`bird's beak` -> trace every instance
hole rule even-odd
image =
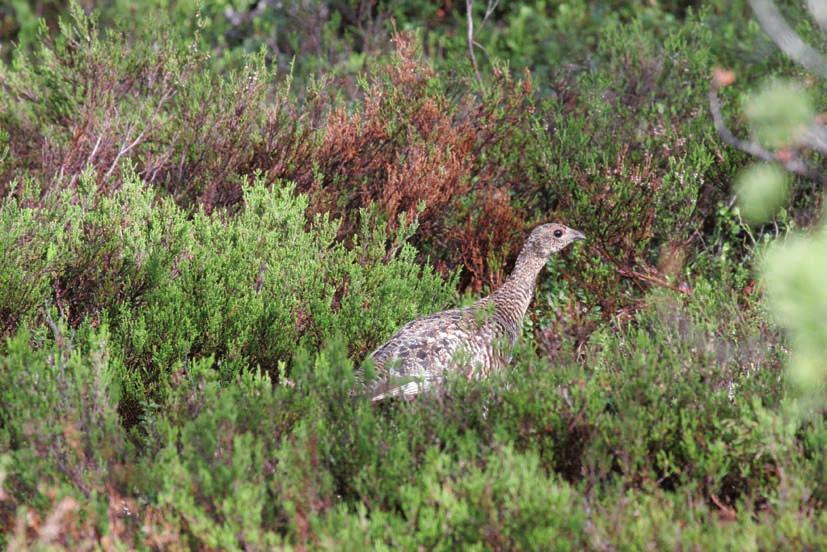
[[[572,230],[572,237],[573,241],[585,240],[586,236],[580,232],[575,230]]]

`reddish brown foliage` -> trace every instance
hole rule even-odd
[[[484,282],[495,286],[504,281],[506,275],[505,268],[500,261],[506,258],[509,252],[514,250],[514,245],[518,245],[524,230],[524,221],[520,219],[510,201],[506,191],[492,187],[479,191],[478,200],[479,210],[476,217],[467,219],[455,238],[455,246],[461,253],[462,264],[470,274],[470,282],[475,291],[479,291],[479,285]],[[475,244],[470,248],[464,248],[465,244]]]
[[[131,162],[140,176],[185,204],[202,204],[208,211],[238,204],[244,179],[262,173],[271,181],[289,179],[312,198],[312,212],[329,212],[342,221],[340,237],[347,238],[356,231],[360,209],[375,204],[394,226],[400,215],[420,220],[416,244],[447,272],[461,266],[466,269],[463,281],[476,289],[501,282],[504,262],[516,252],[522,226],[518,212],[528,207],[513,200],[531,197],[537,183],[529,181],[521,155],[525,144],[534,138],[531,81],[515,81],[501,71],[485,98],[467,91],[454,98],[431,66],[421,58],[412,35],[404,34],[395,37],[396,53],[370,73],[362,96],[345,105],[332,99],[331,84],[304,101],[295,100],[284,89],[275,90],[265,69],[252,67],[230,81],[204,73],[204,58],[192,53],[182,66],[173,45],[131,67],[129,44],[119,44],[120,60],[74,48],[57,51],[53,59],[38,62],[50,65],[56,85],[44,80],[36,93],[14,88],[0,122],[9,131],[12,162],[0,165],[0,182],[11,182],[11,175],[32,175],[43,189],[74,187],[84,170],[90,170],[102,190],[117,190],[122,184],[124,162]]]
[[[314,156],[320,178],[305,174],[294,175],[302,190],[314,195],[314,210],[332,212],[343,218],[342,235],[349,235],[356,229],[358,209],[374,203],[379,206],[393,225],[402,213],[409,220],[418,216],[420,228],[417,238],[424,251],[435,255],[437,264],[449,270],[461,265],[467,270],[465,282],[478,289],[484,284],[495,285],[502,280],[504,258],[516,250],[522,226],[508,191],[525,187],[518,174],[489,149],[504,142],[511,144],[529,132],[531,107],[531,83],[517,83],[500,74],[499,94],[482,100],[470,93],[454,102],[442,91],[432,89],[433,69],[419,59],[410,35],[400,35],[395,38],[396,56],[385,74],[373,75],[364,98],[352,114],[339,107],[325,121],[321,146]]]
[[[180,528],[171,519],[169,513],[157,508],[140,504],[137,499],[126,497],[111,485],[102,491],[108,499],[107,511],[93,510],[83,503],[69,495],[60,498],[54,489],[47,489],[45,494],[52,504],[42,514],[32,508],[23,509],[24,505],[18,504],[0,490],[0,528],[7,537],[9,550],[35,549],[80,550],[115,549],[133,546],[140,541],[156,549],[177,549],[182,538]],[[101,533],[101,527],[106,527],[105,535]]]

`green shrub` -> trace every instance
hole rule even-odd
[[[714,204],[723,197],[716,185],[733,173],[741,157],[720,155],[704,110],[704,88],[716,45],[702,15],[688,17],[684,25],[659,28],[644,16],[595,27],[588,66],[576,63],[556,66],[550,77],[552,89],[538,88],[527,74],[517,79],[496,60],[480,94],[467,68],[440,72],[443,63],[426,57],[415,34],[396,34],[394,54],[378,57],[358,73],[359,90],[345,96],[337,85],[322,78],[303,92],[291,87],[292,77],[279,75],[262,56],[246,56],[233,70],[210,58],[198,35],[161,16],[157,26],[102,26],[75,6],[59,33],[1,70],[8,93],[0,103],[0,127],[7,137],[9,154],[0,168],[5,195],[28,174],[34,188],[75,187],[88,166],[102,192],[115,192],[125,183],[129,161],[139,176],[183,205],[238,209],[244,182],[260,172],[272,183],[285,178],[310,197],[309,210],[341,219],[338,239],[349,240],[360,231],[359,209],[375,203],[393,227],[400,212],[421,221],[412,243],[446,274],[462,266],[460,282],[476,291],[501,283],[520,247],[525,227],[555,217],[585,231],[592,238],[589,259],[576,262],[589,307],[597,305],[607,314],[634,301],[637,287],[683,278],[681,262],[663,272],[666,257],[687,258],[694,250],[684,244],[714,215]],[[587,6],[577,4],[571,14],[585,14]]]
[[[44,336],[35,338],[24,330],[10,340],[2,364],[0,389],[5,402],[2,419],[2,446],[4,450],[16,450],[20,453],[14,457],[15,484],[28,493],[36,494],[38,484],[43,483],[46,475],[70,483],[87,496],[95,489],[101,490],[100,480],[124,453],[124,434],[117,415],[121,367],[109,361],[108,336],[107,331],[93,332],[87,328],[73,338],[80,342],[73,344],[67,329],[54,326],[56,336],[46,339],[42,347],[32,348],[30,340],[44,341]]]
[[[155,415],[148,425],[147,445],[158,452],[148,456],[142,471],[145,475],[141,488],[168,513],[169,519],[179,523],[192,540],[192,545],[223,549],[264,548],[273,546],[281,540],[272,530],[281,507],[273,499],[268,488],[276,467],[271,455],[285,427],[279,427],[288,403],[279,400],[279,389],[274,390],[268,377],[246,372],[225,385],[221,383],[209,361],[193,361],[181,367],[176,376],[174,393],[167,405],[169,412],[163,416]]]
[[[797,73],[748,19],[745,2],[710,1],[696,10],[682,2],[527,2],[498,5],[483,24],[486,5],[474,2],[479,81],[469,63],[463,3],[261,3],[249,12],[239,2],[150,1],[138,17],[120,0],[87,13],[75,3],[51,2],[45,27],[23,10],[0,7],[0,43],[16,32],[21,41],[0,68],[0,442],[0,546],[12,549],[719,549],[819,549],[827,547],[827,431],[818,408],[801,417],[801,390],[821,397],[818,264],[811,256],[820,234],[768,250],[762,264],[769,303],[790,341],[771,325],[750,265],[764,243],[819,211],[819,195],[796,186],[777,226],[749,227],[729,194],[747,156],[721,146],[707,113],[709,69],[719,63],[733,69],[739,81],[720,92],[737,111],[741,83],[755,77],[789,78]],[[449,377],[446,392],[376,406],[360,395],[360,362],[406,320],[450,306],[502,281],[532,223],[557,218],[587,233],[590,241],[549,261],[510,369],[479,382]],[[727,117],[782,148],[825,96],[816,82],[803,88],[813,104],[774,115],[762,112],[779,94],[756,98],[748,118]],[[780,139],[770,128],[798,116]],[[778,191],[774,176],[754,196]],[[773,214],[769,200],[755,217]]]
[[[229,377],[242,367],[257,365],[275,375],[280,363],[289,363],[297,346],[316,347],[336,335],[346,339],[351,353],[361,358],[404,321],[447,305],[452,295],[450,283],[415,262],[415,250],[406,243],[415,227],[403,222],[390,240],[366,212],[364,232],[347,248],[335,239],[337,225],[320,216],[308,226],[306,197],[293,195],[292,187],[285,184],[269,190],[259,181],[245,190],[245,208],[235,216],[198,213],[190,217],[169,200],[156,201],[144,183],[134,175],[116,193],[95,197],[96,187],[86,179],[87,193],[77,201],[69,193],[47,198],[41,207],[26,208],[25,202],[9,197],[0,210],[4,239],[14,253],[2,259],[2,276],[8,284],[0,294],[8,334],[22,323],[35,325],[42,307],[54,300],[55,307],[75,326],[86,320],[94,325],[104,322],[111,328],[113,353],[128,370],[125,391],[130,400],[141,401],[166,389],[174,364],[192,358],[214,357],[221,372]]]
[[[814,547],[823,541],[824,425],[817,420],[802,424],[774,413],[787,398],[774,336],[753,306],[743,315],[737,299],[699,280],[694,299],[682,304],[674,293],[653,295],[634,323],[592,334],[580,361],[570,360],[553,367],[530,347],[520,349],[513,369],[482,382],[450,381],[448,394],[377,408],[353,392],[356,385],[346,343],[334,341],[315,353],[300,353],[291,364],[290,380],[276,384],[267,373],[246,369],[223,375],[209,356],[172,362],[165,392],[146,405],[140,423],[127,439],[116,410],[117,382],[130,381],[126,366],[107,360],[107,330],[58,328],[58,332],[32,334],[24,330],[8,343],[3,361],[3,451],[7,454],[4,507],[19,517],[25,504],[45,516],[66,506],[59,497],[72,497],[71,514],[60,518],[70,542],[81,542],[91,522],[109,542],[164,542],[164,535],[185,546],[235,548],[291,545],[326,548],[381,546],[452,548],[460,544],[529,549],[600,547],[604,543],[633,546],[717,546],[725,543]],[[116,512],[124,506],[145,521],[143,533]],[[77,419],[88,432],[69,431]],[[32,521],[31,534],[39,535],[40,525]]]
[[[0,413],[0,451],[4,452],[6,475],[0,495],[4,532],[3,545],[22,546],[42,530],[40,543],[46,545],[55,537],[55,525],[62,525],[59,541],[70,548],[89,541],[96,531],[106,532],[108,507],[119,508],[107,499],[125,484],[129,470],[125,467],[132,456],[117,410],[123,368],[109,357],[109,334],[105,328],[94,330],[87,326],[77,333],[62,325],[51,323],[50,336],[40,332],[34,335],[23,329],[7,342],[5,354],[0,359],[0,394],[3,398],[3,407]],[[123,527],[125,532],[136,531],[136,525],[127,522]]]

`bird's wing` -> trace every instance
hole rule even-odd
[[[371,394],[371,402],[378,402],[392,398],[400,398],[404,399],[411,398],[419,394],[435,384],[434,379],[426,376],[401,376],[397,377],[391,375],[381,379],[380,384],[374,387]]]
[[[369,393],[373,401],[377,401],[392,397],[413,397],[439,381],[445,368],[449,365],[453,352],[463,343],[460,336],[464,315],[462,309],[454,309],[414,320],[404,326],[386,342],[368,357],[374,364],[377,375]]]

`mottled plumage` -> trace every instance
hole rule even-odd
[[[532,298],[537,277],[551,254],[584,237],[581,233],[559,224],[544,224],[534,229],[520,253],[512,273],[504,284],[492,294],[465,308],[448,310],[417,319],[403,326],[397,333],[370,355],[377,375],[375,380],[368,385],[368,392],[374,402],[391,397],[411,397],[442,381],[446,372],[458,372],[469,378],[485,377],[491,372],[502,368],[510,362],[513,347],[519,336],[523,318]]]

